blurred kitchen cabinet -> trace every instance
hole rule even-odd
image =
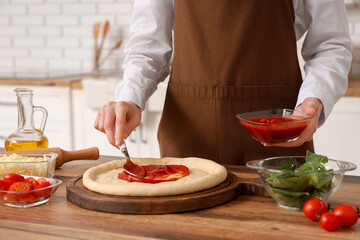
[[[45,128],[45,134],[49,140],[49,147],[60,147],[66,149],[72,149],[73,145],[72,137],[73,129],[71,119],[71,89],[68,87],[40,86],[29,86],[8,85],[0,87],[0,146],[4,146],[5,138],[17,129],[18,117],[17,99],[14,90],[15,88],[22,87],[28,88],[33,90],[33,104],[36,106],[44,106],[48,112],[48,117]],[[35,127],[39,129],[42,115],[35,113],[34,117]]]
[[[349,175],[360,175],[360,127],[358,127],[360,122],[360,97],[343,97],[335,106],[329,117],[322,127],[318,129],[314,136],[314,141],[315,149],[318,154],[322,154],[336,160],[342,160],[355,163],[358,167],[355,171],[349,172]]]

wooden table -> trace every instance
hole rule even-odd
[[[103,156],[97,161],[76,161],[68,163],[56,170],[56,178],[64,181],[49,203],[28,209],[22,209],[0,206],[0,240],[23,239],[47,240],[52,239],[97,239],[102,240],[109,239],[113,240],[124,239],[241,239],[360,239],[360,221],[350,229],[341,229],[335,232],[326,232],[318,224],[307,219],[302,213],[285,210],[277,206],[272,198],[241,195],[232,201],[220,206],[208,209],[182,213],[158,215],[132,215],[97,212],[81,208],[67,201],[66,196],[66,183],[72,178],[81,174],[90,167],[117,158]],[[335,206],[341,203],[350,203],[360,208],[360,177],[354,177],[346,176],[341,186],[330,202],[331,205]],[[228,166],[228,170],[235,174],[253,172],[245,167],[236,166]]]

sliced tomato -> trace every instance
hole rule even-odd
[[[9,173],[9,174],[4,175],[3,180],[13,180],[17,182],[25,181],[24,180],[25,178],[21,175],[13,173]]]
[[[31,186],[29,183],[22,181],[24,182],[16,182],[12,184],[9,188],[9,191],[19,192],[17,193],[8,193],[14,195],[14,197],[21,198],[30,194]]]
[[[38,181],[37,182],[40,184],[45,183],[43,182],[47,182],[48,181],[44,178],[40,178],[36,180]]]
[[[29,204],[34,203],[38,201],[38,199],[35,195],[31,194],[26,196],[25,196],[20,199],[27,204]]]
[[[51,192],[52,188],[48,186],[51,186],[50,182],[46,181],[47,182],[44,182],[38,185],[35,189],[36,191],[33,192],[34,195],[39,198],[43,198],[46,199],[50,197]],[[47,188],[48,187],[50,188]],[[46,189],[43,189],[44,188]]]
[[[35,179],[32,177],[27,177],[26,179],[25,177],[25,182],[29,183],[31,185],[32,189],[33,189],[39,185],[39,184],[36,179]]]
[[[0,190],[4,191],[8,191],[9,187],[14,183],[16,182],[14,180],[10,180],[4,179],[6,180],[0,180]]]

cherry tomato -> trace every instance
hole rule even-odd
[[[5,179],[9,180],[13,180],[17,182],[25,181],[23,180],[25,179],[22,175],[11,173],[4,175],[3,179],[5,180]]]
[[[15,182],[9,187],[9,191],[13,191],[18,192],[20,193],[8,193],[14,195],[16,197],[20,198],[30,194],[30,192],[27,192],[31,190],[31,185],[26,182]]]
[[[328,207],[326,203],[322,200],[317,198],[314,198],[309,200],[304,204],[303,208],[303,212],[306,217],[313,221],[318,221],[323,213],[328,212]]]
[[[48,181],[44,178],[40,178],[36,181],[40,184],[44,183],[42,182],[46,182]]]
[[[32,194],[25,196],[20,199],[27,204],[29,204],[37,202],[38,198]]]
[[[330,212],[326,212],[322,214],[320,220],[320,224],[322,228],[328,231],[333,231],[337,230],[340,226],[340,222],[336,215]]]
[[[4,179],[6,180],[0,180],[0,190],[4,191],[8,191],[9,187],[14,183],[16,182],[13,180],[8,180]]]
[[[2,196],[2,200],[3,202],[12,203],[17,201],[18,199],[18,197],[13,194],[7,193]]]
[[[39,184],[36,179],[35,179],[32,177],[28,177],[25,179],[25,183],[26,182],[30,184],[32,189],[33,189],[39,185]]]
[[[50,197],[50,193],[51,193],[52,188],[46,188],[47,187],[51,186],[50,182],[47,181],[40,184],[34,189],[38,191],[35,191],[33,193],[35,196],[39,198],[43,198],[46,199]],[[46,188],[46,189],[42,189],[42,188]],[[39,190],[37,190],[38,188]],[[41,188],[42,190],[40,190]]]
[[[358,214],[357,209],[353,206],[349,204],[342,204],[338,206],[331,212],[335,215],[336,215],[340,222],[341,226],[342,227],[347,228],[352,226],[356,224],[358,220]]]

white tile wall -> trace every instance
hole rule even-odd
[[[8,25],[10,22],[10,17],[8,16],[0,16],[0,25]]]
[[[110,21],[110,31],[104,48],[105,52],[120,38],[126,43],[128,36],[128,28],[133,0],[0,0],[0,72],[11,72],[11,68],[15,70],[34,70],[38,67],[40,71],[46,69],[61,69],[71,71],[87,72],[91,70],[93,51],[92,27],[95,22]],[[354,60],[352,68],[353,75],[360,75],[360,5],[353,4],[348,7],[349,24],[354,46]],[[120,70],[123,57],[123,45],[109,61],[104,64],[103,69]]]
[[[18,37],[13,39],[13,43],[14,47],[40,47],[44,46],[44,39],[40,37]]]
[[[0,0],[0,76],[8,73],[19,71],[36,71],[61,70],[69,72],[89,72],[92,67],[92,63],[94,44],[92,31],[93,23],[98,22],[104,23],[107,19],[110,23],[110,29],[104,47],[104,53],[113,46],[117,40],[122,39],[124,44],[128,38],[128,28],[133,0]],[[123,46],[103,65],[103,69],[120,70],[123,57]]]
[[[0,38],[0,47],[7,47],[11,45],[11,42],[9,38]]]

